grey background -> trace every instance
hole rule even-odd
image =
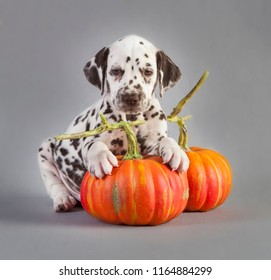
[[[270,106],[271,54],[271,4],[270,0],[186,1],[125,1],[49,0],[45,1],[29,0],[0,0],[0,158],[0,259],[254,259],[271,259],[270,153]],[[88,59],[103,47],[128,34],[139,34],[166,52],[181,69],[183,74],[181,81],[165,95],[160,103],[168,114],[176,104],[193,86],[207,68],[210,72],[210,76],[202,88],[185,107],[183,114],[192,114],[193,118],[188,123],[191,144],[215,149],[227,157],[233,169],[233,189],[229,199],[220,207],[207,213],[185,213],[171,222],[155,227],[132,227],[108,225],[91,218],[80,207],[69,213],[59,214],[53,212],[52,203],[47,195],[39,174],[36,157],[38,147],[44,138],[62,133],[77,114],[99,98],[99,92],[86,81],[82,69]],[[177,138],[176,128],[170,124],[170,135]]]

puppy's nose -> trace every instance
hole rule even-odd
[[[131,93],[133,94],[126,94],[122,95],[121,99],[123,103],[129,106],[135,106],[138,102],[140,99],[140,98],[137,94]]]

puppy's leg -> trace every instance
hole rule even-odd
[[[38,161],[42,177],[45,184],[48,195],[53,199],[54,206],[55,211],[59,212],[64,211],[68,211],[72,209],[76,203],[75,198],[71,196],[61,179],[59,171],[56,166],[56,164],[53,158],[53,151],[55,147],[55,139],[49,138],[42,143],[39,149],[38,157]]]
[[[186,172],[189,166],[189,161],[188,157],[185,152],[181,149],[174,139],[169,137],[164,137],[161,141],[159,145],[159,154],[163,159],[164,163],[168,163],[172,169],[173,170],[177,170],[180,172]]]

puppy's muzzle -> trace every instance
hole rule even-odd
[[[131,93],[125,93],[127,94],[122,94],[120,100],[121,98],[121,103],[126,107],[138,107],[140,103],[142,96],[141,98],[141,94]]]
[[[128,92],[122,92],[120,91],[117,96],[117,107],[121,110],[125,112],[137,112],[144,111],[148,105],[149,103],[144,93],[140,91],[141,92],[134,92],[136,91]]]

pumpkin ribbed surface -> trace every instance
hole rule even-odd
[[[229,163],[222,155],[212,150],[195,147],[190,147],[190,151],[186,152],[190,161],[190,165],[187,174],[189,185],[189,199],[185,211],[208,211],[222,204],[226,199],[231,191],[232,179],[232,175]]]
[[[119,167],[113,169],[112,174],[101,178],[92,177],[89,172],[86,173],[82,182],[81,193],[81,201],[84,208],[91,215],[105,222],[116,224],[139,225],[157,225],[168,221],[179,215],[184,209],[187,203],[188,197],[188,187],[187,176],[171,170],[163,164],[161,158],[153,156],[145,159],[119,160]]]

